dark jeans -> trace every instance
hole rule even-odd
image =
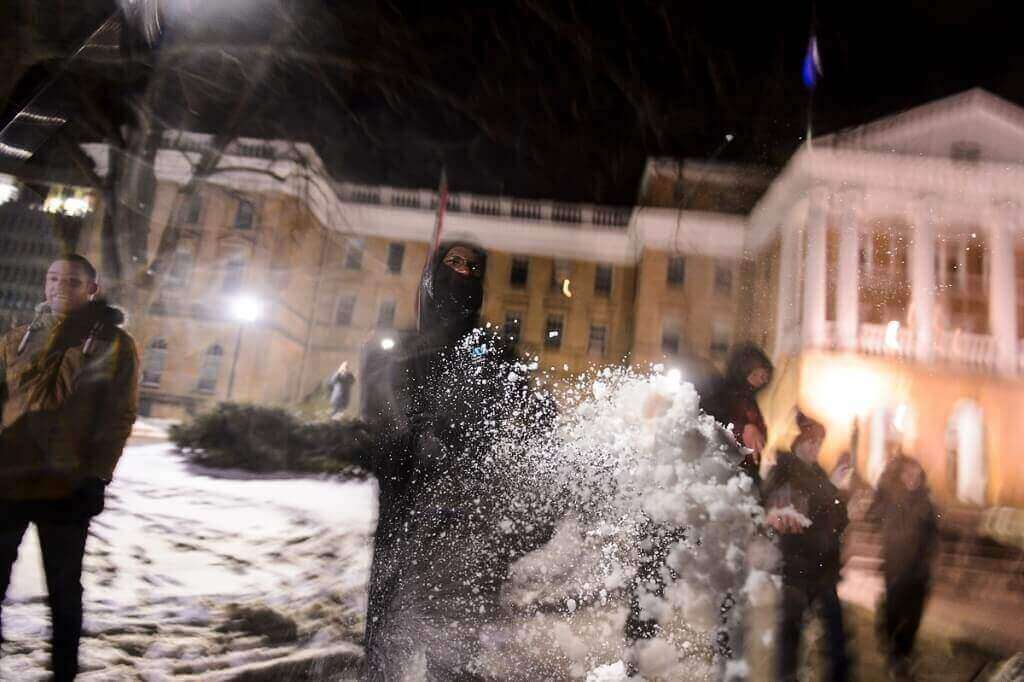
[[[886,650],[890,663],[897,663],[909,657],[922,617],[930,582],[928,576],[901,575],[886,579],[886,586],[882,628]]]
[[[824,625],[826,650],[829,661],[829,676],[825,678],[834,682],[844,682],[850,677],[841,604],[833,582],[811,588],[787,584],[783,587],[779,630],[778,673],[780,681],[789,682],[797,680],[800,641],[805,617],[813,608],[817,609]]]
[[[0,502],[0,607],[7,590],[20,543],[30,522],[36,525],[42,553],[52,624],[52,671],[57,682],[73,680],[77,673],[79,641],[82,627],[82,598],[81,573],[90,518],[72,514],[51,514],[44,503]],[[2,610],[0,610],[0,643],[2,643]],[[58,512],[62,505],[57,504]]]

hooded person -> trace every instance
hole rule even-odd
[[[782,595],[779,622],[778,647],[778,680],[796,680],[799,648],[804,619],[812,609],[818,611],[824,624],[826,650],[829,661],[829,680],[840,681],[848,678],[849,668],[841,606],[837,593],[841,564],[841,538],[848,524],[847,512],[839,492],[817,460],[826,431],[823,425],[799,411],[795,419],[800,433],[793,441],[790,452],[780,451],[763,487],[766,522],[779,533],[779,547],[782,557]]]
[[[745,457],[740,466],[756,483],[760,483],[759,472],[762,450],[767,440],[767,427],[756,398],[758,393],[771,382],[774,369],[772,363],[764,352],[754,344],[742,344],[734,349],[730,355],[725,374],[702,402],[703,410],[729,429],[738,443],[751,451]]]
[[[383,373],[391,388],[381,412],[385,434],[369,466],[379,483],[379,511],[370,579],[365,634],[366,680],[397,680],[413,673],[431,679],[476,679],[474,668],[481,631],[501,618],[498,596],[513,561],[547,540],[553,528],[534,507],[521,505],[507,480],[517,458],[506,456],[542,429],[549,416],[516,365],[512,349],[478,326],[486,264],[486,252],[470,243],[444,243],[426,269],[419,292],[419,330],[396,346],[393,362]]]

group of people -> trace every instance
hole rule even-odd
[[[523,378],[507,371],[515,348],[478,330],[487,252],[470,243],[452,242],[439,247],[425,269],[418,300],[418,332],[369,381],[387,387],[378,406],[380,442],[361,462],[378,478],[380,503],[369,586],[365,633],[366,679],[394,681],[420,669],[429,680],[481,679],[487,672],[474,669],[479,641],[499,612],[498,594],[515,560],[549,540],[557,517],[557,499],[523,507],[507,497],[500,481],[481,467],[491,461],[496,420],[515,420],[522,440],[550,425],[553,409]],[[53,624],[53,671],[57,681],[75,678],[82,619],[82,561],[90,519],[104,509],[104,495],[137,413],[138,359],[134,341],[121,327],[124,315],[101,299],[95,267],[74,253],[55,260],[46,273],[45,300],[31,323],[5,333],[0,343],[0,588],[6,592],[18,548],[29,522],[39,529]],[[842,534],[848,523],[844,494],[817,463],[825,427],[802,413],[797,416],[799,434],[762,480],[761,457],[768,435],[756,394],[772,380],[773,365],[757,347],[745,346],[734,352],[724,378],[706,395],[701,406],[730,432],[744,455],[738,469],[752,479],[781,550],[783,595],[780,609],[778,675],[783,680],[795,679],[800,637],[806,615],[816,610],[823,617],[832,680],[846,679],[849,667],[841,607],[837,594]],[[894,673],[905,674],[929,586],[928,558],[936,546],[935,516],[920,465],[902,453],[890,460],[869,515],[881,522],[885,551],[886,598],[881,627]],[[339,412],[347,402],[352,376],[343,365],[332,379],[332,403]],[[640,619],[635,601],[626,634],[630,640],[655,636],[658,624]],[[515,414],[497,414],[493,408],[512,392]],[[742,648],[742,641],[722,642],[727,656]],[[652,576],[659,560],[656,549],[645,565]],[[666,547],[674,537],[672,529],[657,529]]]
[[[773,366],[758,348],[746,345],[733,352],[724,381],[706,397],[704,409],[731,430],[737,442],[749,451],[742,468],[757,482],[767,523],[777,535],[781,559],[782,590],[777,633],[777,672],[779,680],[797,680],[800,641],[807,615],[817,611],[822,621],[830,680],[848,680],[850,667],[841,605],[837,592],[841,566],[842,536],[849,523],[847,507],[852,491],[850,471],[839,465],[831,477],[817,462],[826,433],[824,426],[799,410],[795,416],[798,433],[787,450],[778,451],[765,479],[761,480],[761,456],[768,434],[755,395],[770,382]],[[877,486],[866,519],[881,526],[885,593],[878,619],[879,638],[893,678],[906,680],[911,672],[911,655],[931,581],[931,562],[938,545],[937,515],[928,491],[924,469],[895,443],[890,443],[891,456]]]

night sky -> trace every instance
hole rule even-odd
[[[817,134],[853,125],[977,85],[1024,104],[1024,51],[1007,3],[820,3],[687,3],[664,0],[640,0],[619,4],[600,2],[354,2],[332,5],[295,1],[277,13],[253,11],[269,0],[231,1],[248,9],[189,24],[167,19],[168,31],[144,88],[158,88],[161,121],[166,124],[216,132],[229,119],[237,92],[251,95],[235,122],[242,134],[295,137],[313,142],[337,177],[359,182],[434,187],[443,162],[453,190],[623,204],[633,203],[645,159],[651,156],[700,157],[781,166],[805,136],[809,115]],[[812,26],[818,37],[824,76],[812,100],[801,82],[800,68]],[[55,69],[30,71],[18,85],[4,118]],[[222,45],[192,60],[181,59],[191,48]],[[250,51],[262,45],[274,58],[261,63]],[[98,126],[82,126],[82,136],[94,135]],[[722,147],[726,133],[735,134],[734,142]],[[260,81],[248,92],[246,77]],[[175,60],[160,57],[161,50],[173,52]]]

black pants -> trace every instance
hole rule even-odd
[[[882,632],[887,655],[891,663],[896,663],[909,657],[920,625],[929,588],[929,576],[911,575],[898,575],[886,578],[885,602],[883,610],[884,618],[882,625]]]
[[[683,529],[658,525],[650,522],[641,530],[640,562],[635,576],[630,585],[630,612],[625,623],[625,637],[630,642],[658,637],[661,628],[656,620],[643,618],[640,600],[643,595],[652,594],[663,597],[667,581],[671,582],[678,577],[667,563],[668,554],[672,546],[686,535]]]
[[[78,671],[78,653],[82,624],[82,594],[81,577],[84,553],[90,519],[72,514],[50,514],[44,502],[25,503],[0,503],[0,608],[9,584],[13,565],[16,560],[19,546],[30,522],[36,526],[42,553],[52,624],[52,671],[57,682],[73,680]],[[2,610],[0,610],[0,643],[2,643]]]
[[[825,678],[834,682],[845,682],[849,676],[849,663],[847,655],[841,604],[834,583],[828,583],[819,586],[809,587],[784,584],[780,614],[778,664],[779,681],[788,682],[797,680],[800,642],[805,616],[815,608],[823,622],[827,655],[829,660],[829,676]]]

